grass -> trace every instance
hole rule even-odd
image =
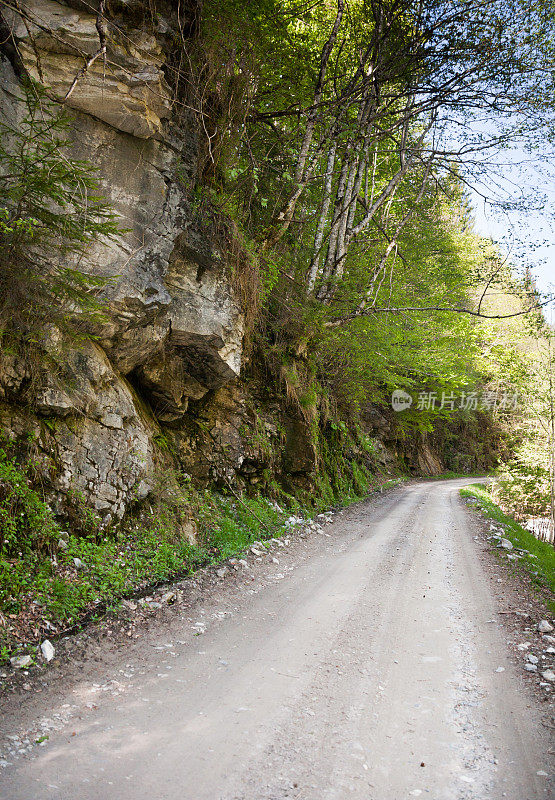
[[[56,536],[43,551],[29,550],[0,555],[0,647],[4,659],[23,644],[60,634],[85,618],[98,617],[110,605],[156,584],[185,577],[200,567],[240,553],[256,539],[283,535],[286,521],[291,512],[287,509],[278,510],[262,499],[250,499],[240,503],[231,498],[208,493],[198,494],[189,492],[171,503],[164,502],[143,513],[121,530],[108,533],[99,530],[86,536],[69,534],[66,549],[58,549]],[[186,515],[189,522],[191,501],[194,501],[198,543],[191,544],[179,515]]]
[[[532,581],[537,587],[548,591],[551,597],[546,601],[551,612],[555,614],[555,548],[549,543],[540,541],[511,517],[503,512],[499,506],[495,504],[486,488],[477,484],[461,489],[461,496],[477,499],[481,511],[486,517],[500,523],[504,530],[504,537],[511,541],[515,548],[521,548],[528,552],[523,554],[518,563],[529,575]]]
[[[90,619],[98,619],[108,607],[160,583],[181,579],[203,566],[242,554],[254,541],[283,536],[291,530],[285,523],[292,514],[308,519],[330,506],[329,498],[317,498],[312,509],[304,508],[293,496],[284,497],[280,505],[261,496],[249,498],[195,490],[185,481],[177,482],[174,474],[160,483],[173,486],[170,491],[160,489],[156,504],[146,508],[119,530],[105,531],[75,495],[73,511],[74,522],[65,536],[67,546],[61,549],[57,541],[64,535],[49,508],[18,465],[4,453],[0,460],[6,467],[0,501],[0,506],[15,523],[9,529],[9,536],[0,537],[0,660],[5,660],[15,652],[34,652],[32,645],[46,638],[54,638]],[[335,506],[345,506],[364,498],[372,489],[358,491],[352,486],[332,499]],[[38,521],[46,533],[36,547],[28,546]],[[398,479],[377,482],[373,490],[380,490],[398,484]],[[192,519],[196,525],[196,544],[191,544],[187,535]]]

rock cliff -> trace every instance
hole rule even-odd
[[[92,60],[100,45],[97,21],[88,4],[35,0],[21,4],[21,13],[3,9],[9,44],[2,57],[0,106],[3,120],[14,126],[24,113],[20,81],[26,74],[46,85],[53,96],[67,99],[65,104],[72,117],[73,156],[96,166],[100,188],[118,216],[122,233],[112,241],[98,241],[78,266],[82,271],[111,279],[104,291],[110,318],[93,342],[65,351],[64,375],[44,379],[21,406],[19,392],[25,381],[24,370],[3,354],[0,377],[2,427],[12,436],[32,431],[42,454],[55,464],[53,486],[62,493],[71,486],[81,491],[102,515],[122,517],[129,502],[148,493],[160,423],[176,423],[187,411],[189,403],[237,378],[241,370],[243,326],[242,306],[232,287],[221,236],[213,220],[196,212],[190,194],[198,166],[201,131],[194,115],[178,107],[165,73],[178,27],[172,28],[172,4],[168,4],[169,20],[159,17],[146,26],[137,22],[139,3],[117,3],[106,30],[106,55]],[[54,330],[49,348],[62,347]]]

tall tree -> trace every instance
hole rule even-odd
[[[381,249],[350,315],[366,315],[375,309],[375,287],[399,251],[399,237],[430,193],[445,192],[453,175],[464,184],[487,180],[491,154],[515,142],[531,146],[542,140],[544,151],[551,147],[554,116],[553,91],[553,0],[532,6],[523,0],[427,0],[415,4],[407,0],[338,0],[334,2],[245,4],[243,11],[246,32],[257,31],[260,55],[256,89],[244,131],[242,168],[225,187],[236,197],[243,195],[264,258],[279,245],[294,246],[306,266],[299,280],[309,301],[331,307],[352,256],[364,243],[381,238]]]

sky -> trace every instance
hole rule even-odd
[[[509,253],[510,260],[518,269],[530,265],[539,291],[546,293],[555,293],[555,166],[547,155],[542,161],[542,154],[537,152],[535,163],[522,166],[528,156],[516,148],[510,155],[504,154],[504,165],[497,167],[501,175],[496,186],[476,184],[476,191],[471,191],[470,197],[475,213],[476,228],[479,233],[498,242],[505,253]],[[536,201],[523,202],[520,210],[499,211],[481,195],[491,197],[503,191],[509,196],[517,198],[529,189]]]
[[[545,216],[514,212],[505,214],[498,214],[477,195],[472,198],[475,211],[476,228],[479,233],[500,242],[505,252],[510,252],[513,260],[517,266],[530,260],[538,289],[543,292],[555,292],[555,234],[552,223]],[[552,207],[555,211],[555,193]]]

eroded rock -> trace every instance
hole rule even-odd
[[[47,332],[41,346],[63,366],[59,374],[46,370],[28,398],[41,420],[16,406],[30,378],[24,363],[3,353],[0,363],[0,399],[15,405],[2,410],[2,428],[12,436],[37,435],[44,455],[53,462],[53,488],[63,496],[70,488],[82,494],[105,520],[122,517],[129,503],[146,498],[151,491],[156,437],[160,431],[141,400],[147,400],[160,422],[176,422],[186,413],[189,401],[199,401],[209,389],[222,385],[240,374],[243,319],[213,227],[194,220],[187,197],[186,175],[196,175],[199,146],[198,126],[192,114],[179,120],[179,139],[175,137],[168,90],[163,77],[164,57],[163,38],[135,30],[132,12],[122,9],[121,35],[108,19],[107,64],[98,59],[78,81],[65,106],[74,110],[72,155],[97,167],[100,190],[121,220],[122,233],[110,241],[92,242],[77,268],[111,280],[103,290],[110,314],[97,332],[97,340],[72,346],[54,329]],[[16,12],[2,10],[18,45],[24,67],[36,78],[40,61],[44,82],[62,97],[87,58],[99,47],[96,15],[53,0],[31,0],[24,5],[29,16],[26,26]],[[1,61],[0,114],[14,128],[26,113],[21,85],[10,63]],[[191,523],[184,534],[193,542],[196,531]],[[142,396],[138,397],[124,376],[129,376]]]
[[[85,62],[98,52],[100,44],[95,15],[52,0],[33,0],[26,3],[26,25],[18,14],[8,12],[7,17],[25,68],[35,80],[42,80],[61,100],[74,87],[66,101],[69,106],[99,119],[116,129],[140,138],[149,138],[160,133],[163,119],[169,117],[171,110],[171,93],[164,77],[162,48],[154,35],[131,27],[123,31],[106,21],[106,58],[97,58],[88,68],[84,74],[80,74]]]

